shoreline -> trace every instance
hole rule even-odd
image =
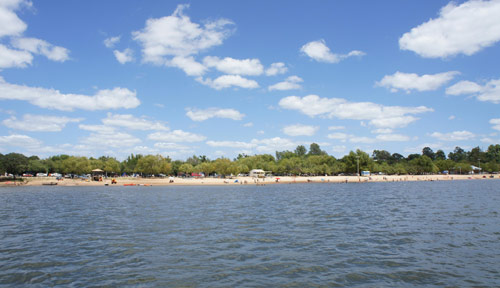
[[[31,186],[43,186],[47,185],[62,186],[163,186],[206,186],[249,185],[283,184],[306,183],[357,183],[380,182],[402,182],[425,181],[442,181],[465,180],[481,180],[500,179],[500,175],[496,174],[478,174],[474,175],[384,175],[362,176],[313,176],[309,177],[301,176],[277,176],[261,178],[245,177],[219,178],[180,178],[174,177],[174,182],[171,184],[169,178],[146,178],[116,177],[117,184],[111,184],[112,178],[108,178],[101,181],[88,181],[81,179],[69,179],[57,180],[53,177],[31,178],[24,178],[28,181],[21,183],[15,183],[11,181],[4,182],[0,182],[0,187]]]

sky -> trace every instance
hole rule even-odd
[[[484,150],[491,144],[500,143],[500,1],[355,1],[195,1],[185,2],[163,1],[52,1],[0,0],[0,154],[15,152],[43,157],[64,154],[92,157],[109,156],[122,160],[131,154],[157,154],[183,160],[193,155],[205,155],[212,159],[223,157],[233,158],[242,153],[250,155],[295,149],[299,145],[318,143],[328,154],[341,157],[358,148],[370,154],[374,149],[403,154],[421,153],[423,147],[450,152],[457,146],[467,150],[478,146]]]

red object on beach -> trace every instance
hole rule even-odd
[[[132,183],[129,183],[125,184],[122,185],[126,186],[136,186],[136,184]]]

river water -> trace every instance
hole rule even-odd
[[[361,287],[400,286],[500,286],[500,180],[469,180],[465,181],[335,184],[289,184],[258,186],[183,187],[179,186],[149,187],[35,187],[0,188],[0,286],[80,287],[99,286],[179,287],[303,287],[320,286],[331,287],[354,286]]]

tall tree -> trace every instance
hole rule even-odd
[[[431,148],[429,147],[424,147],[422,151],[422,155],[429,157],[432,160],[436,159],[435,158],[435,154]]]
[[[295,150],[295,154],[299,157],[302,157],[306,155],[307,151],[307,150],[304,145],[301,145],[297,146]]]
[[[326,152],[321,150],[320,145],[316,143],[311,143],[310,146],[308,155],[324,155],[328,154]]]

